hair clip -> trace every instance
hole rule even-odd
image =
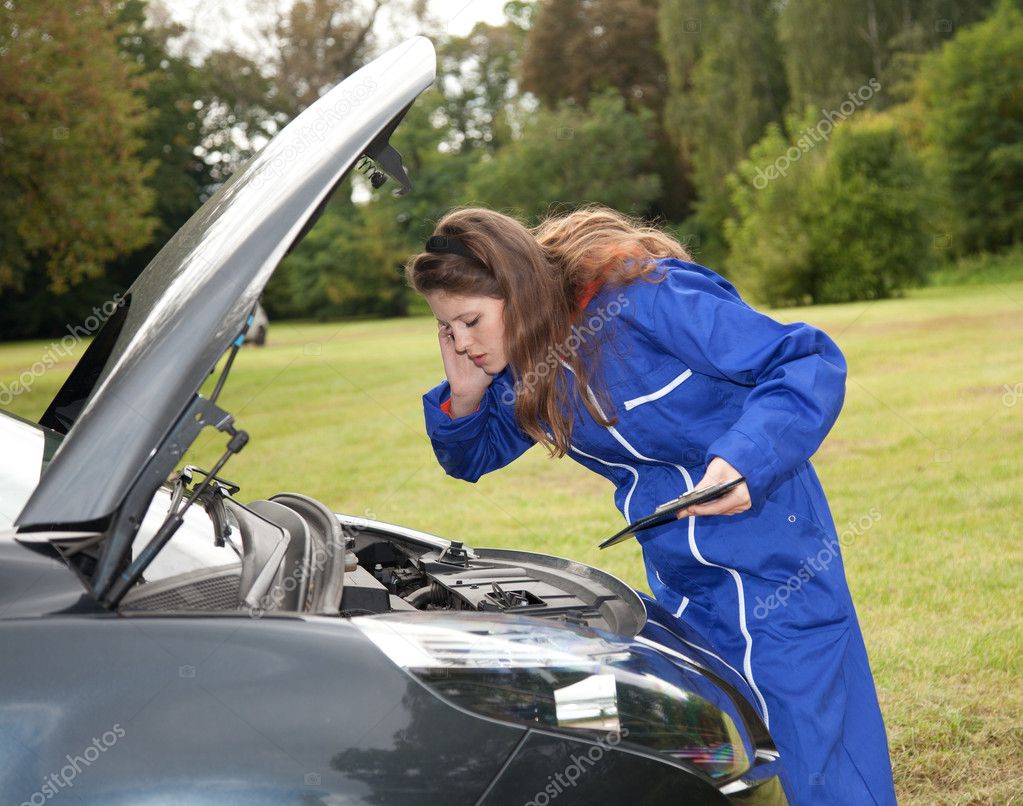
[[[445,253],[454,254],[479,261],[479,258],[475,255],[459,240],[451,236],[435,236],[429,237],[425,248],[427,252],[436,253]]]

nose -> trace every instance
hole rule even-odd
[[[469,336],[464,327],[459,327],[456,325],[453,329],[452,334],[455,348],[457,353],[465,353],[471,343]]]

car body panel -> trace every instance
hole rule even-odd
[[[19,695],[4,697],[0,778],[6,802],[29,800],[48,778],[78,758],[72,795],[81,802],[124,804],[144,802],[207,803],[325,803],[446,804],[475,802],[524,734],[526,729],[479,718],[449,706],[394,665],[346,621],[272,617],[244,618],[110,617],[54,616],[40,621],[0,620],[0,678]]]

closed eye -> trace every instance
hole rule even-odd
[[[466,322],[466,327],[473,327],[479,322],[480,318],[478,315],[475,319],[470,322]]]

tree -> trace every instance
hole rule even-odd
[[[544,0],[538,6],[532,26],[528,32],[522,63],[522,87],[535,94],[546,108],[554,108],[563,100],[572,100],[584,106],[593,94],[612,87],[625,98],[649,108],[659,108],[663,101],[665,85],[664,65],[657,44],[657,3],[650,0]]]
[[[524,217],[536,219],[546,213],[551,206],[562,204],[572,206],[587,202],[597,202],[635,214],[642,214],[660,191],[660,180],[656,174],[645,171],[653,144],[649,134],[655,125],[653,113],[644,109],[631,113],[616,92],[608,91],[591,99],[588,111],[564,103],[554,111],[540,110],[527,122],[520,136],[488,159],[481,159],[472,166],[465,195],[468,202],[504,209],[512,209]]]
[[[595,95],[614,89],[632,112],[644,109],[654,112],[654,123],[649,133],[655,144],[641,170],[659,175],[661,192],[649,202],[647,216],[679,220],[688,214],[694,195],[685,163],[674,148],[662,122],[667,86],[667,73],[658,40],[658,1],[652,0],[541,0],[529,18],[531,24],[526,39],[521,68],[522,88],[536,95],[545,109],[552,110],[565,101],[584,109]]]
[[[480,148],[492,152],[512,137],[508,114],[517,86],[514,76],[518,69],[524,34],[520,28],[509,23],[499,27],[478,22],[468,36],[445,39],[438,47],[438,86],[443,88],[439,109],[443,117],[442,126],[448,131],[443,145],[451,149]]]
[[[152,191],[154,224],[149,240],[142,246],[107,262],[102,275],[91,277],[76,285],[74,294],[53,292],[43,276],[30,272],[24,276],[20,290],[8,289],[0,315],[0,332],[9,337],[45,336],[59,331],[62,322],[83,320],[93,308],[129,286],[157,252],[204,201],[214,181],[210,166],[202,159],[201,142],[211,134],[207,125],[209,96],[205,73],[186,58],[175,54],[177,41],[185,32],[156,1],[126,0],[117,12],[121,27],[119,43],[121,57],[139,68],[142,80],[134,92],[149,111],[138,133],[141,142],[137,157],[154,168],[145,180],[145,186]]]
[[[925,151],[932,172],[952,203],[951,224],[955,231],[955,247],[960,253],[1003,247],[1023,240],[1023,14],[1009,2],[1003,2],[991,18],[962,30],[940,50],[924,60],[917,78],[915,102],[921,110]]]
[[[0,288],[21,288],[27,273],[45,274],[50,289],[59,292],[102,272],[104,263],[147,242],[155,222],[148,214],[154,196],[144,183],[156,166],[139,158],[147,115],[138,91],[143,85],[140,67],[120,57],[120,40],[126,30],[118,17],[120,3],[99,1],[85,4],[67,4],[53,0],[7,0],[0,5]]]
[[[665,127],[684,163],[690,167],[693,184],[697,192],[696,215],[689,228],[698,230],[705,241],[703,248],[713,255],[721,252],[721,232],[724,220],[732,213],[725,178],[763,133],[768,122],[781,121],[788,98],[780,48],[775,33],[777,14],[775,3],[764,0],[667,0],[661,5],[659,27],[660,41],[668,72],[668,95],[664,113]]]
[[[139,132],[141,140],[140,157],[155,167],[145,183],[153,190],[154,202],[152,211],[156,221],[149,244],[128,262],[129,282],[142,269],[158,248],[183,225],[211,191],[212,178],[210,168],[195,151],[206,132],[204,95],[206,91],[202,70],[183,57],[172,55],[171,41],[183,34],[184,28],[168,20],[146,21],[146,0],[126,0],[120,14],[125,30],[121,40],[122,55],[141,68],[146,84],[138,90],[141,99],[149,111],[146,124]]]
[[[778,123],[770,123],[763,137],[751,147],[747,159],[742,160],[727,181],[736,215],[724,221],[724,235],[730,249],[726,264],[729,276],[745,294],[768,305],[805,304],[814,301],[818,283],[811,245],[810,230],[814,222],[816,183],[825,154],[823,149],[806,149],[796,161],[778,162],[791,146]]]
[[[729,181],[738,217],[727,221],[725,230],[731,249],[728,266],[732,277],[753,297],[773,306],[885,298],[923,279],[932,259],[927,213],[928,193],[920,161],[909,149],[890,116],[863,116],[839,125],[829,142],[814,140],[807,132],[813,131],[814,111],[809,106],[802,121],[789,120],[789,129],[803,133],[787,139],[777,124],[771,124],[765,137],[755,145]]]
[[[227,180],[236,168],[253,154],[287,124],[289,117],[280,108],[272,80],[246,55],[229,48],[209,53],[201,64],[202,92],[200,99],[203,115],[202,135],[196,144],[197,153],[209,167],[213,181],[219,184]]]
[[[277,92],[278,109],[291,118],[310,105],[325,91],[369,60],[372,44],[371,31],[384,0],[372,0],[368,9],[347,0],[298,0],[289,4],[279,4],[271,36],[278,42],[272,78]]]
[[[832,108],[874,77],[882,88],[872,100],[872,109],[882,110],[893,100],[892,89],[905,76],[913,61],[903,65],[900,56],[927,51],[939,45],[961,27],[983,18],[989,11],[993,0],[866,0],[862,3],[843,0],[787,0],[781,11],[778,29],[783,46],[792,110],[800,113],[807,105]]]
[[[818,279],[814,298],[825,303],[886,298],[909,286],[919,285],[925,278],[933,257],[931,248],[933,236],[929,228],[928,191],[920,159],[909,150],[893,121],[887,116],[865,116],[850,127],[839,127],[828,146],[827,161],[818,189],[817,226],[812,228],[810,245]]]

